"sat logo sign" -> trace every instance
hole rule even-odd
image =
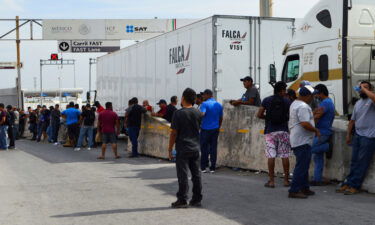
[[[131,25],[127,25],[126,28],[126,32],[129,33],[142,33],[147,32],[148,27],[144,27]]]

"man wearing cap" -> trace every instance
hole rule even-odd
[[[314,163],[314,175],[313,180],[310,184],[313,186],[320,186],[324,184],[322,178],[323,171],[324,165],[324,153],[329,152],[329,143],[332,133],[333,135],[332,126],[335,115],[335,107],[333,102],[329,96],[329,92],[327,87],[323,84],[318,84],[315,88],[315,93],[314,91],[315,98],[319,100],[319,106],[314,111],[314,119],[316,124],[316,128],[318,128],[321,134],[319,138],[315,136],[312,148]]]
[[[231,100],[230,102],[233,106],[246,105],[260,106],[261,102],[259,92],[255,86],[253,84],[253,79],[249,76],[239,80],[242,81],[244,86],[247,90],[246,91],[243,95],[241,99],[237,100]]]
[[[315,126],[314,119],[311,107],[309,105],[313,99],[314,88],[309,85],[305,85],[298,90],[299,96],[292,104],[291,103],[289,120],[290,138],[291,147],[296,157],[296,165],[293,173],[293,177],[291,187],[289,190],[289,198],[306,198],[311,195],[316,194],[309,189],[308,172],[312,154],[311,151],[311,147],[313,143],[314,136],[320,136],[320,132]]]
[[[157,113],[152,113],[152,116],[158,117],[165,118],[167,111],[167,104],[166,100],[162,99],[160,99],[160,101],[156,104],[159,105],[160,109]]]
[[[203,92],[203,99],[205,100],[201,105],[200,110],[203,114],[203,118],[201,126],[200,143],[201,141],[201,170],[205,173],[207,168],[209,165],[209,157],[211,163],[210,168],[210,172],[214,173],[216,168],[217,152],[217,147],[219,132],[222,123],[223,115],[223,109],[221,104],[216,101],[213,97],[213,92],[208,89]]]

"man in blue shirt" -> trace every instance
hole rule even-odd
[[[62,116],[66,119],[66,123],[68,130],[68,135],[70,142],[70,143],[74,148],[77,143],[77,141],[79,134],[80,129],[79,126],[79,119],[81,112],[77,109],[75,107],[74,102],[70,102],[68,108],[62,112]]]
[[[322,178],[323,171],[324,165],[324,153],[329,152],[329,144],[332,133],[333,135],[332,126],[335,115],[335,107],[333,101],[329,97],[329,93],[327,87],[323,84],[318,84],[315,88],[314,96],[321,101],[318,108],[314,112],[314,119],[316,124],[316,128],[320,130],[321,136],[319,137],[315,137],[313,142],[312,151],[314,159],[314,175],[313,180],[311,183],[312,186],[320,186],[324,184]]]
[[[200,143],[201,141],[201,169],[203,173],[207,172],[206,170],[209,165],[209,157],[211,163],[210,168],[210,172],[214,173],[216,168],[217,152],[217,147],[219,132],[222,123],[223,115],[223,109],[221,104],[216,101],[213,97],[213,92],[207,88],[202,94],[204,101],[200,106],[200,110],[203,114],[203,118],[201,126]]]

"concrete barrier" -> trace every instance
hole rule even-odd
[[[264,121],[257,118],[256,114],[259,108],[251,106],[245,106],[233,107],[228,102],[224,102],[224,118],[219,138],[218,149],[218,165],[222,166],[240,168],[267,172],[267,160],[264,153],[265,146],[264,137]],[[144,115],[140,139],[140,153],[142,154],[165,159],[169,157],[167,151],[169,140],[170,124],[164,120],[159,118],[153,118],[148,115]],[[325,161],[324,177],[330,180],[342,181],[349,172],[350,168],[351,152],[351,148],[345,142],[347,121],[341,120],[335,120],[334,126],[333,147],[333,154],[332,158]],[[375,167],[373,163],[362,187],[372,193],[375,193]],[[277,160],[275,171],[279,173],[283,173],[281,160]],[[295,158],[291,155],[291,172],[295,164]],[[311,176],[313,167],[311,165]]]

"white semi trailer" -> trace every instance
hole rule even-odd
[[[260,88],[262,98],[272,93],[272,88],[269,84],[269,77],[270,65],[275,64],[276,71],[282,69],[284,57],[282,53],[286,43],[292,40],[294,29],[294,19],[284,18],[268,18],[237,16],[221,16],[217,15],[202,20],[165,34],[150,39],[98,58],[97,63],[97,99],[102,102],[110,101],[114,103],[114,108],[118,113],[122,114],[127,105],[128,100],[135,96],[141,100],[148,99],[152,105],[160,99],[168,99],[174,95],[180,96],[185,88],[190,87],[198,91],[208,88],[213,90],[216,98],[221,101],[225,99],[239,99],[244,91],[240,78],[247,76],[252,76],[256,85]]]

